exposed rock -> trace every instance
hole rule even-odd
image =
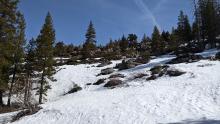
[[[42,109],[42,108],[38,106],[34,106],[26,110],[21,111],[16,115],[14,116],[11,122],[14,122],[25,116],[32,115],[36,113],[41,109]]]
[[[157,66],[156,66],[150,69],[152,75],[153,75],[157,74],[161,76],[166,73],[166,72],[169,67],[168,65],[159,65]]]
[[[98,66],[97,64],[97,67],[102,67],[112,64],[112,62],[110,61],[105,61],[101,62]]]
[[[71,90],[67,92],[69,93],[66,94],[71,94],[79,91],[83,89],[82,88],[76,84],[75,84]]]
[[[172,76],[170,77],[179,76],[185,74],[186,72],[181,71],[177,69],[173,69],[166,65],[159,65],[161,66],[156,66],[150,69],[151,73],[151,76],[146,79],[149,80],[154,80],[158,78],[159,77],[161,77],[165,75]]]
[[[92,83],[88,83],[86,84],[87,86],[92,85]]]
[[[153,75],[149,77],[148,76],[147,81],[158,79],[157,78],[157,76],[155,75]]]
[[[202,59],[204,58],[200,55],[191,54],[187,53],[189,54],[183,54],[179,55],[174,59],[169,62],[168,63],[168,64],[172,64],[185,63],[185,62],[188,63],[196,62],[201,60]]]
[[[101,71],[101,75],[106,75],[110,74],[114,72],[114,69],[112,68],[105,68],[107,69],[102,69]]]
[[[148,76],[148,74],[140,73],[139,73],[135,75],[134,78],[135,79],[142,78],[146,76]]]
[[[111,79],[111,80],[107,82],[104,86],[105,87],[111,87],[111,88],[122,84],[123,82],[123,81],[116,79]]]
[[[110,78],[122,78],[126,77],[122,74],[114,74],[109,77]]]
[[[166,75],[168,75],[172,77],[173,76],[179,76],[184,74],[187,73],[176,69],[168,69],[166,73]]]
[[[92,85],[99,85],[105,83],[105,79],[100,79],[95,83]]]
[[[115,68],[120,69],[118,70],[123,70],[133,68],[141,64],[141,63],[136,62],[135,59],[130,59],[128,60],[123,60],[122,63],[117,64]]]

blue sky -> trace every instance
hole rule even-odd
[[[38,35],[43,24],[47,12],[50,11],[52,15],[55,29],[56,31],[56,41],[63,41],[67,43],[72,43],[77,45],[82,44],[85,39],[84,36],[85,33],[90,20],[92,20],[94,24],[96,30],[97,36],[97,44],[103,44],[109,41],[110,38],[117,39],[124,34],[134,33],[138,35],[141,39],[144,33],[150,36],[152,32],[154,25],[156,25],[162,30],[171,30],[172,26],[176,26],[177,21],[177,17],[180,10],[183,10],[189,17],[191,21],[193,19],[192,12],[193,14],[191,2],[190,0],[22,0],[18,8],[24,13],[27,25],[26,33],[27,39],[34,38]]]

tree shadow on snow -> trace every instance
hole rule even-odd
[[[170,124],[220,124],[220,120],[184,120],[183,122],[171,123],[167,123]]]

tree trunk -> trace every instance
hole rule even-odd
[[[3,103],[3,92],[4,91],[0,90],[0,106],[1,106],[5,105]]]
[[[29,80],[29,76],[27,76],[25,84],[24,98],[24,106],[27,106],[27,102],[29,101],[27,101],[28,93],[28,86]]]
[[[44,71],[43,71],[40,84],[39,95],[39,104],[42,104],[43,92],[44,78]]]
[[[13,70],[13,75],[10,88],[9,87],[9,92],[8,97],[7,106],[10,107],[11,105],[11,97],[13,89],[13,84],[14,86],[15,79],[17,68],[17,64],[15,64],[15,66]]]

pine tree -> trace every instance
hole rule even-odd
[[[129,34],[127,39],[128,39],[129,44],[129,48],[133,49],[134,51],[137,47],[137,40],[138,38],[136,34]]]
[[[129,46],[129,43],[126,37],[123,35],[119,42],[119,45],[122,53],[125,53]]]
[[[155,26],[152,34],[152,41],[151,46],[152,50],[151,48],[153,54],[156,55],[160,55],[162,53],[163,49],[161,45],[161,37],[159,29]]]
[[[7,106],[10,106],[11,102],[11,97],[13,90],[14,84],[16,79],[16,75],[22,71],[18,69],[20,68],[24,55],[24,46],[26,41],[25,40],[25,21],[23,16],[19,11],[17,14],[17,23],[18,23],[16,27],[16,37],[12,43],[11,44],[11,55],[9,59],[11,61],[12,65],[12,77],[9,89],[8,99],[7,104]]]
[[[53,46],[55,42],[55,31],[53,27],[52,17],[51,16],[49,12],[48,13],[46,17],[45,22],[40,32],[40,34],[37,38],[36,43],[36,55],[38,71],[41,72],[41,77],[39,83],[40,87],[39,88],[38,94],[39,92],[39,103],[41,104],[43,100],[43,95],[46,95],[47,90],[51,87],[49,86],[47,78],[48,79],[52,79],[52,75],[54,72],[53,63],[54,65],[53,54]]]
[[[195,6],[196,6],[195,8],[196,14],[195,14],[199,27],[200,36],[203,40],[203,44],[205,44],[206,39],[207,41],[211,46],[211,47],[215,47],[216,43],[216,36],[220,35],[219,34],[219,30],[218,28],[220,27],[219,18],[219,1],[217,0],[198,0],[198,2],[194,2]]]
[[[59,61],[62,65],[63,61],[63,57],[65,56],[66,52],[66,48],[64,42],[57,42],[55,46],[54,54],[55,55],[53,56],[60,57]]]
[[[0,64],[0,106],[3,106],[2,99],[3,94],[7,87],[7,83],[9,82],[9,69],[12,65],[10,59],[14,49],[13,48],[13,43],[16,39],[16,26],[18,25],[17,20],[17,8],[18,0],[1,0],[0,3],[0,61],[1,59]]]
[[[29,42],[27,46],[26,47],[26,54],[25,58],[24,62],[25,60],[24,71],[25,76],[24,93],[24,104],[27,108],[30,104],[31,92],[33,82],[33,78],[35,74],[34,72],[36,69],[35,65],[37,64],[36,59],[36,43],[35,39],[32,38]]]
[[[95,29],[92,22],[93,21],[90,21],[87,31],[86,36],[85,34],[86,38],[86,42],[88,42],[95,45],[96,43],[96,39],[95,41],[96,35]]]
[[[177,31],[178,39],[180,43],[180,45],[183,44],[184,44],[184,45],[189,43],[192,39],[191,28],[187,15],[184,15],[183,11],[180,11],[180,14],[178,18],[178,24]]]
[[[96,48],[96,39],[95,41],[96,35],[95,29],[91,20],[87,30],[86,35],[85,34],[86,39],[85,43],[83,45],[83,51],[82,49],[83,53],[83,59],[90,58],[94,55],[94,52]]]
[[[141,41],[140,46],[140,50],[138,51],[150,51],[151,47],[151,39],[150,38],[146,36],[146,35],[145,33]]]

